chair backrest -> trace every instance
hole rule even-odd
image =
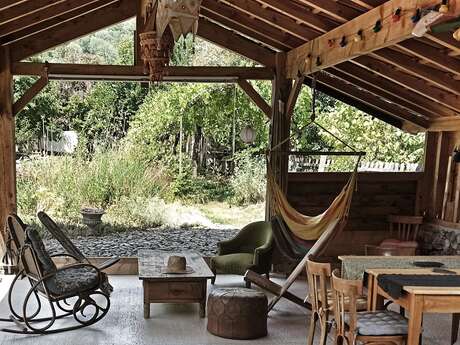
[[[66,235],[58,225],[44,212],[40,211],[37,215],[41,222],[45,227],[52,235],[62,246],[67,252],[77,258],[79,262],[88,262],[87,258],[83,254],[72,242]]]
[[[388,215],[387,219],[390,225],[390,233],[392,237],[395,236],[400,240],[405,241],[416,241],[420,228],[423,223],[423,216],[414,216],[392,215]]]
[[[413,248],[401,247],[390,247],[370,245],[365,245],[365,255],[368,256],[409,256],[413,255]]]
[[[13,261],[13,265],[18,265],[20,270],[22,268],[21,264],[20,255],[25,242],[26,236],[25,230],[26,226],[19,217],[15,214],[11,214],[7,216],[7,226],[8,234],[7,245],[7,249]]]
[[[267,243],[272,243],[273,240],[272,227],[271,223],[266,221],[257,221],[249,224],[242,228],[238,234],[237,237],[244,240],[241,245],[241,252],[253,253],[254,249]]]
[[[357,325],[357,298],[363,294],[363,285],[361,280],[347,280],[341,278],[339,270],[335,269],[332,274],[332,281],[333,307],[337,330],[337,334],[341,335],[345,335],[345,319],[350,332],[354,333]],[[349,314],[347,320],[345,318],[345,314]]]
[[[307,261],[306,268],[308,284],[309,296],[310,302],[312,307],[312,311],[319,313],[321,306],[323,310],[328,310],[329,303],[327,293],[328,289],[330,285],[331,271],[331,263],[322,263],[313,261],[309,259]]]

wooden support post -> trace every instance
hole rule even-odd
[[[248,95],[255,105],[259,107],[267,116],[269,118],[271,118],[272,114],[272,108],[267,103],[253,87],[248,81],[243,79],[239,79],[238,84],[244,92]]]
[[[285,193],[287,192],[288,183],[287,179],[288,175],[288,162],[289,156],[283,153],[289,150],[289,142],[290,130],[290,118],[286,117],[287,104],[292,86],[292,81],[286,78],[286,71],[285,67],[286,57],[286,53],[277,53],[276,58],[276,65],[275,78],[272,84],[272,107],[270,148],[275,148],[270,155],[270,163],[271,169],[278,184]],[[267,194],[267,199],[266,218],[269,219],[273,216],[271,204],[271,196]]]
[[[13,115],[15,116],[48,84],[48,76],[46,75],[41,77],[13,104]]]
[[[8,47],[0,47],[0,255],[3,256],[4,247],[6,235],[5,221],[8,214],[12,212],[16,212],[16,170],[15,147],[15,124],[12,109],[12,77],[10,65],[10,57]]]
[[[303,84],[305,79],[305,76],[298,76],[295,80],[287,102],[286,111],[286,118],[291,119],[295,106]]]

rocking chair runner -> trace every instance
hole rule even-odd
[[[80,328],[94,324],[103,318],[107,313],[110,307],[109,295],[102,291],[104,278],[100,269],[88,263],[77,263],[57,268],[45,249],[38,232],[34,229],[29,227],[25,229],[24,225],[16,215],[10,215],[7,219],[7,227],[9,231],[10,254],[14,259],[19,268],[19,272],[15,277],[8,292],[8,301],[11,314],[8,319],[0,319],[3,322],[13,322],[20,328],[16,329],[7,328],[0,330],[5,332],[23,334],[43,334],[56,333]],[[18,280],[26,277],[31,286],[27,293],[23,303],[21,312],[16,311],[12,302],[14,288]],[[58,328],[53,328],[55,321],[73,315],[77,325]],[[41,317],[42,299],[48,303],[50,309],[51,317]],[[35,298],[35,304],[31,305],[32,294]],[[37,309],[32,312],[29,310],[35,305]],[[66,253],[52,256],[68,256]],[[63,312],[57,315],[57,309]]]

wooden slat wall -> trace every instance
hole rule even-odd
[[[331,248],[328,254],[334,255],[347,254],[361,254],[364,250],[364,244],[377,244],[387,235],[388,227],[386,216],[390,214],[400,214],[413,215],[416,211],[418,187],[424,173],[359,173],[357,190],[354,194],[348,224],[344,233]],[[311,215],[316,215],[325,210],[344,186],[349,177],[349,173],[290,173],[288,179],[288,199],[294,208],[304,214]]]

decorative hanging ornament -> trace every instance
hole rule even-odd
[[[392,21],[395,23],[400,21],[401,17],[401,12],[402,12],[401,8],[397,8],[393,14],[392,17]]]
[[[177,41],[181,36],[185,37],[189,33],[196,35],[198,25],[199,11],[201,4],[201,0],[158,0],[158,7],[156,15],[156,26],[158,34],[161,36],[168,25],[169,25],[175,41]]]
[[[256,137],[256,133],[254,129],[251,126],[247,125],[241,130],[240,135],[241,140],[246,144],[251,144],[255,142]]]

